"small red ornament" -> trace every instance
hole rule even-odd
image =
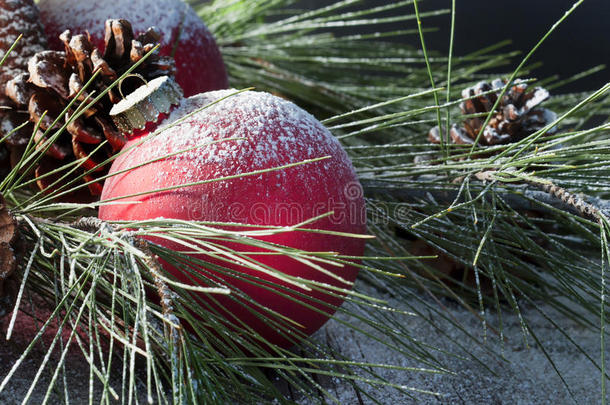
[[[109,3],[92,0],[42,0],[39,4],[43,24],[51,47],[62,51],[64,46],[59,39],[59,35],[67,29],[77,33],[89,31],[93,45],[104,50],[104,21],[113,18],[122,18],[130,21],[136,33],[143,32],[150,27],[155,26],[163,36],[161,42],[160,54],[166,56],[173,55],[176,63],[176,80],[187,96],[198,94],[206,91],[224,89],[228,87],[228,78],[220,52],[212,35],[193,9],[181,0],[116,0]]]
[[[224,97],[229,97],[202,110],[135,147],[147,135],[145,131],[125,145],[124,152],[113,164],[103,190],[102,201],[112,199],[114,204],[100,206],[99,217],[104,220],[141,220],[159,218],[239,223],[264,226],[290,226],[334,210],[334,215],[314,221],[308,228],[363,235],[366,230],[365,206],[361,188],[351,162],[339,143],[319,121],[292,103],[267,93],[249,91],[233,95],[234,91],[224,90],[199,95],[183,100],[164,123],[173,123],[190,113]],[[264,314],[273,321],[261,319],[249,311],[262,312],[255,306],[238,302],[239,292],[227,297],[214,296],[226,310],[228,320],[235,316],[273,344],[289,347],[319,329],[343,301],[344,294],[321,287],[309,291],[285,282],[272,275],[236,264],[235,258],[200,255],[200,259],[237,271],[237,277],[206,268],[195,268],[207,277],[246,294],[257,303],[293,320],[287,335],[272,323],[279,320],[272,314]],[[340,267],[313,260],[321,268],[315,269],[297,258],[270,254],[248,254],[251,259],[291,276],[349,290],[359,271],[353,266]],[[272,235],[261,236],[256,239],[311,252],[334,252],[348,256],[363,256],[365,239],[300,231],[291,231]],[[155,190],[277,167],[321,157],[328,159],[275,171],[159,192]],[[250,279],[239,279],[245,274],[295,290],[288,293],[296,302],[279,294],[288,291],[274,287],[253,285]],[[236,251],[259,252],[263,250],[232,242],[211,240]],[[174,250],[185,250],[176,243],[156,239],[161,244]],[[198,145],[208,145],[160,160],[154,160]],[[166,267],[184,282],[190,282],[179,270]],[[143,127],[145,121],[154,121],[153,117],[138,121],[136,126]],[[131,109],[126,115],[129,122],[136,115]],[[125,126],[121,113],[116,125]],[[148,105],[140,109],[163,111]],[[156,79],[148,85],[156,87],[160,79]],[[244,138],[211,144],[229,138]]]

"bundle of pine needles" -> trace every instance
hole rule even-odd
[[[559,314],[598,332],[604,348],[606,307],[605,282],[608,253],[610,183],[606,180],[610,163],[610,83],[592,94],[556,95],[545,105],[559,114],[551,124],[516,142],[496,146],[464,145],[428,143],[427,130],[437,124],[443,133],[457,117],[462,90],[482,78],[487,68],[509,66],[515,54],[499,53],[499,45],[462,57],[437,55],[425,49],[426,17],[453,10],[419,13],[416,0],[398,1],[384,6],[352,8],[359,1],[345,0],[314,11],[293,10],[289,0],[219,0],[194,5],[219,42],[234,88],[255,87],[284,96],[317,113],[348,150],[365,189],[372,239],[361,266],[361,279],[334,318],[337,322],[395,354],[395,364],[372,364],[341,356],[328,339],[313,338],[288,351],[272,345],[250,328],[231,326],[216,308],[192,293],[206,294],[212,303],[217,294],[232,296],[231,284],[203,288],[180,283],[157,263],[160,258],[194,279],[204,277],[189,268],[192,262],[219,272],[231,272],[211,259],[216,255],[233,254],[242,266],[254,268],[256,260],[225,247],[234,243],[271,250],[276,254],[301,256],[314,263],[319,259],[343,266],[348,258],[322,253],[301,252],[256,240],[256,235],[298,231],[304,224],[281,228],[230,231],[230,224],[157,220],[130,223],[105,223],[94,218],[96,205],[57,203],[56,196],[84,186],[69,182],[52,194],[33,193],[24,174],[44,154],[44,147],[32,139],[22,160],[0,185],[19,227],[23,259],[17,273],[14,303],[6,334],[9,339],[19,317],[32,316],[41,323],[31,341],[0,384],[0,392],[7,389],[18,370],[29,365],[36,347],[43,344],[48,355],[37,361],[24,403],[38,391],[42,402],[71,401],[66,377],[71,352],[81,352],[89,365],[90,402],[205,403],[339,401],[328,389],[325,377],[349,382],[360,400],[383,403],[372,395],[372,386],[391,386],[406,397],[426,390],[393,382],[380,371],[390,369],[425,375],[451,373],[438,358],[439,350],[433,342],[415,341],[401,319],[433,313],[451,319],[438,304],[445,296],[472,310],[485,327],[502,332],[503,325],[489,325],[486,310],[517,312],[525,335],[538,341],[537,332],[528,325],[528,311],[542,311],[541,302],[551,305]],[[195,246],[200,260],[142,241],[142,236],[188,241],[213,239],[219,242],[214,253],[202,245]],[[518,78],[527,74],[527,61],[558,25],[554,26],[506,77],[505,92]],[[418,34],[422,49],[413,49],[384,39]],[[378,34],[343,35],[336,29],[347,26],[378,27]],[[459,279],[433,264],[438,256],[463,270]],[[604,350],[600,359],[590,358],[601,371],[602,399],[605,395]],[[393,308],[376,296],[382,290],[402,304]],[[390,32],[385,24],[399,21],[414,28]],[[269,311],[264,318],[281,329],[286,325]],[[49,146],[65,127],[43,134]],[[427,258],[416,257],[413,245],[424,244]],[[557,23],[568,18],[580,1]],[[542,82],[548,88],[562,83]],[[570,200],[565,193],[581,193]],[[380,17],[391,11],[396,17]]]

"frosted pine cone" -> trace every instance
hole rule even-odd
[[[7,84],[6,93],[14,103],[28,110],[30,122],[41,122],[40,129],[35,136],[36,141],[44,142],[43,133],[48,129],[57,130],[66,122],[81,102],[89,102],[98,94],[104,91],[124,73],[153,49],[160,36],[152,27],[137,37],[133,33],[131,25],[127,20],[107,20],[104,54],[93,46],[88,35],[73,35],[67,30],[59,36],[65,47],[63,52],[46,50],[35,54],[28,62],[28,73],[16,76]],[[174,63],[171,58],[159,56],[155,53],[151,55],[132,72],[139,77],[129,77],[119,86],[112,89],[97,103],[85,111],[83,115],[68,125],[65,132],[45,151],[45,157],[34,171],[40,190],[50,190],[62,175],[55,170],[74,160],[83,160],[79,165],[83,180],[89,183],[89,195],[82,193],[69,199],[90,200],[101,193],[102,183],[95,180],[106,174],[108,168],[101,164],[122,148],[126,140],[117,129],[108,115],[112,105],[122,100],[120,91],[128,94],[148,80],[164,75],[173,75]],[[77,101],[64,117],[59,116],[70,101],[78,97]],[[85,85],[98,70],[100,72],[93,83],[79,95]],[[58,117],[58,125],[52,126]]]
[[[13,296],[17,289],[15,288],[5,288],[7,280],[15,271],[17,267],[17,254],[19,241],[18,232],[18,223],[9,211],[2,194],[0,194],[0,315],[6,314],[6,309],[4,304],[11,301]]]
[[[32,0],[0,0],[0,59],[3,58],[21,34],[23,35],[0,68],[0,126],[3,137],[28,119],[27,112],[18,111],[17,107],[5,94],[5,87],[7,82],[20,74],[27,72],[27,63],[30,57],[46,48],[46,38],[39,17],[39,12]],[[20,155],[19,151],[23,149],[32,131],[32,126],[23,129],[6,140],[0,147],[0,176],[5,176],[11,165],[11,159],[16,160]]]
[[[484,130],[479,142],[483,145],[495,145],[516,142],[540,130],[556,119],[556,113],[538,106],[549,97],[549,92],[539,86],[529,91],[526,83],[518,82],[509,89],[499,102],[490,121]],[[507,81],[500,79],[496,79],[490,83],[482,82],[471,88],[465,89],[462,93],[462,97],[468,99],[459,104],[463,115],[471,115],[478,114],[479,116],[464,119],[461,126],[453,124],[450,130],[451,142],[457,144],[473,144],[477,137],[486,118],[484,114],[488,113],[496,102],[499,94]],[[440,143],[440,131],[438,126],[431,129],[428,134],[428,140],[433,143]],[[553,128],[546,132],[551,135],[557,129]]]

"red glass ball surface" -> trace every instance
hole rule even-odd
[[[339,143],[319,121],[292,103],[266,93],[244,92],[227,98],[199,112],[182,122],[143,142],[141,138],[132,139],[125,147],[126,152],[114,162],[109,174],[119,173],[106,181],[101,200],[114,199],[141,193],[147,194],[115,200],[113,204],[100,206],[100,218],[104,220],[139,220],[163,217],[176,219],[235,223],[265,226],[291,226],[332,211],[333,215],[308,224],[307,228],[363,235],[366,230],[365,206],[360,185],[348,156]],[[250,312],[256,306],[232,301],[238,294],[228,297],[214,296],[224,307],[228,318],[235,317],[244,322],[272,343],[288,347],[319,329],[343,301],[344,295],[336,292],[308,291],[288,284],[269,274],[240,265],[227,258],[229,262],[199,254],[200,259],[293,289],[288,295],[298,298],[297,302],[277,294],[278,287],[264,288],[208,268],[194,268],[211,278],[246,294],[259,304],[274,310],[301,325],[284,336],[272,322],[257,317]],[[261,240],[310,252],[334,252],[349,256],[363,256],[365,239],[311,232],[291,231],[257,237]],[[343,282],[294,258],[283,255],[253,254],[250,259],[289,275],[349,290],[359,271],[353,266],[336,267],[320,262],[316,264],[347,282]],[[186,99],[178,109],[174,110],[166,122],[173,122],[193,111],[234,92],[227,90],[207,93]],[[330,158],[285,169],[164,191],[155,190],[263,170],[321,157]],[[237,251],[255,252],[264,250],[232,242],[215,241]],[[202,147],[123,172],[122,171],[197,145]],[[154,240],[174,250],[185,250],[180,245],[162,240]],[[182,282],[189,282],[182,272],[168,267]]]

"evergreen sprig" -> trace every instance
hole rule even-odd
[[[604,296],[610,224],[607,219],[610,116],[609,84],[592,93],[555,96],[546,105],[558,113],[558,134],[547,137],[544,129],[516,143],[490,147],[429,144],[425,136],[432,125],[447,126],[457,114],[462,89],[485,77],[485,69],[511,66],[513,54],[498,53],[502,44],[465,56],[443,55],[384,41],[391,36],[418,35],[425,45],[426,17],[455,10],[419,13],[414,1],[397,1],[382,7],[353,8],[360,1],[346,0],[308,13],[290,9],[292,0],[219,0],[195,6],[218,40],[235,88],[254,87],[279,94],[316,111],[347,149],[364,184],[372,239],[361,266],[361,279],[353,291],[331,291],[348,299],[334,318],[340,325],[396,354],[396,364],[374,364],[342,356],[329,339],[313,338],[288,351],[273,345],[245,325],[231,325],[213,303],[216,295],[240,297],[248,304],[257,305],[228,282],[221,284],[192,269],[193,264],[240,281],[264,286],[269,283],[219,264],[218,258],[231,255],[242,267],[259,268],[254,258],[226,247],[236,244],[303,259],[313,267],[321,262],[343,265],[354,259],[321,252],[306,252],[261,242],[255,236],[285,232],[313,232],[303,224],[282,228],[230,230],[231,224],[161,220],[109,224],[95,219],[95,205],[57,203],[50,196],[32,192],[23,171],[41,157],[45,147],[31,142],[21,161],[0,186],[17,219],[24,248],[15,306],[8,324],[9,338],[17,318],[29,313],[43,325],[0,384],[0,392],[8,388],[17,371],[31,360],[38,361],[25,401],[35,396],[42,402],[82,403],[82,398],[72,398],[65,375],[71,352],[80,352],[89,364],[90,402],[190,403],[341,402],[323,381],[330,376],[351,386],[358,400],[384,403],[374,396],[374,386],[390,386],[408,398],[434,394],[416,386],[402,386],[382,372],[389,369],[420,375],[453,374],[440,359],[443,352],[432,342],[416,341],[401,319],[415,316],[433,323],[431,314],[445,319],[467,339],[473,339],[440,303],[446,296],[472,311],[486,329],[502,336],[503,325],[489,322],[486,309],[519,314],[525,340],[541,343],[536,330],[529,325],[528,312],[539,311],[553,323],[557,319],[545,313],[541,303],[550,304],[558,314],[599,332],[603,348],[607,310]],[[552,186],[576,193],[598,210],[596,216],[584,216],[557,193],[549,194]],[[455,279],[432,265],[439,254],[464,267],[463,279]],[[145,241],[153,237],[181,241],[198,259]],[[159,259],[172,265],[205,289],[180,283],[159,265]],[[345,26],[378,27],[380,34],[344,35],[338,29]],[[260,307],[264,319],[285,331],[290,321]],[[413,258],[412,245],[421,241],[433,248],[433,257]],[[424,23],[413,30],[390,31],[385,24],[398,21]],[[266,270],[295,284],[321,288],[313,283],[288,278],[278,268]],[[600,359],[586,355],[600,370],[605,391],[604,351]],[[477,357],[462,349],[458,338],[446,333],[459,355]],[[524,62],[506,75],[507,79],[528,73]],[[380,291],[389,293],[400,305],[392,305],[376,297]],[[48,349],[48,356],[38,360],[32,355],[39,344]],[[63,129],[44,134],[48,147]],[[274,285],[298,298],[300,289]],[[67,193],[78,187],[74,181],[56,192]],[[79,160],[57,171],[78,167]],[[544,81],[549,88],[562,82]],[[577,348],[579,342],[564,332]],[[390,10],[398,17],[383,17]]]
[[[336,115],[323,121],[347,147],[365,188],[376,241],[370,244],[373,255],[407,256],[413,252],[407,247],[417,240],[426,242],[436,253],[445,255],[465,269],[462,280],[455,280],[431,265],[435,261],[419,260],[404,266],[398,262],[385,263],[383,268],[406,276],[388,284],[369,272],[363,278],[400,296],[418,299],[412,288],[430,290],[437,296],[446,296],[477,312],[485,328],[496,328],[502,337],[502,325],[489,325],[485,316],[487,308],[498,314],[510,308],[521,319],[524,336],[536,336],[536,331],[528,326],[526,307],[543,313],[542,303],[550,304],[559,314],[600,332],[602,358],[586,355],[604,374],[605,292],[608,200],[607,140],[610,129],[610,85],[591,93],[553,95],[545,106],[558,113],[558,120],[544,129],[516,143],[490,147],[428,144],[425,134],[434,124],[446,129],[455,118],[463,89],[488,76],[479,72],[489,68],[506,68],[507,89],[516,78],[528,75],[527,61],[554,31],[583,2],[577,0],[510,71],[515,54],[498,54],[494,47],[463,57],[453,56],[451,35],[449,58],[425,49],[426,14],[419,13],[416,2],[394,2],[386,7],[405,20],[416,19],[422,49],[377,42],[393,35],[409,35],[415,31],[389,32],[375,41],[365,35],[341,37],[342,33],[333,31],[333,16],[355,2],[338,2],[326,9],[279,19],[274,27],[283,27],[279,37],[272,27],[260,44],[219,40],[229,59],[248,55],[261,65],[250,67],[249,78],[298,67],[299,76],[284,75],[284,84],[292,81],[317,86],[328,101],[313,100],[298,89],[261,80],[264,89],[281,92],[304,105],[318,104],[347,106],[354,111],[328,110]],[[559,82],[556,77],[530,82],[553,89],[604,69],[599,66]],[[258,19],[250,26],[239,27],[240,32],[263,32],[266,26]],[[310,27],[316,31],[300,30],[299,16],[319,18]],[[583,199],[599,214],[582,216]],[[332,37],[332,49],[314,45],[325,37]],[[386,20],[371,18],[363,26],[382,25]],[[316,66],[301,54],[316,53]],[[241,68],[230,67],[231,74],[239,80]],[[545,135],[552,125],[560,128],[556,135]],[[285,33],[294,35],[284,47]],[[335,59],[333,51],[347,56]],[[438,11],[455,13],[455,1],[451,10]],[[202,15],[214,19],[203,8]]]

